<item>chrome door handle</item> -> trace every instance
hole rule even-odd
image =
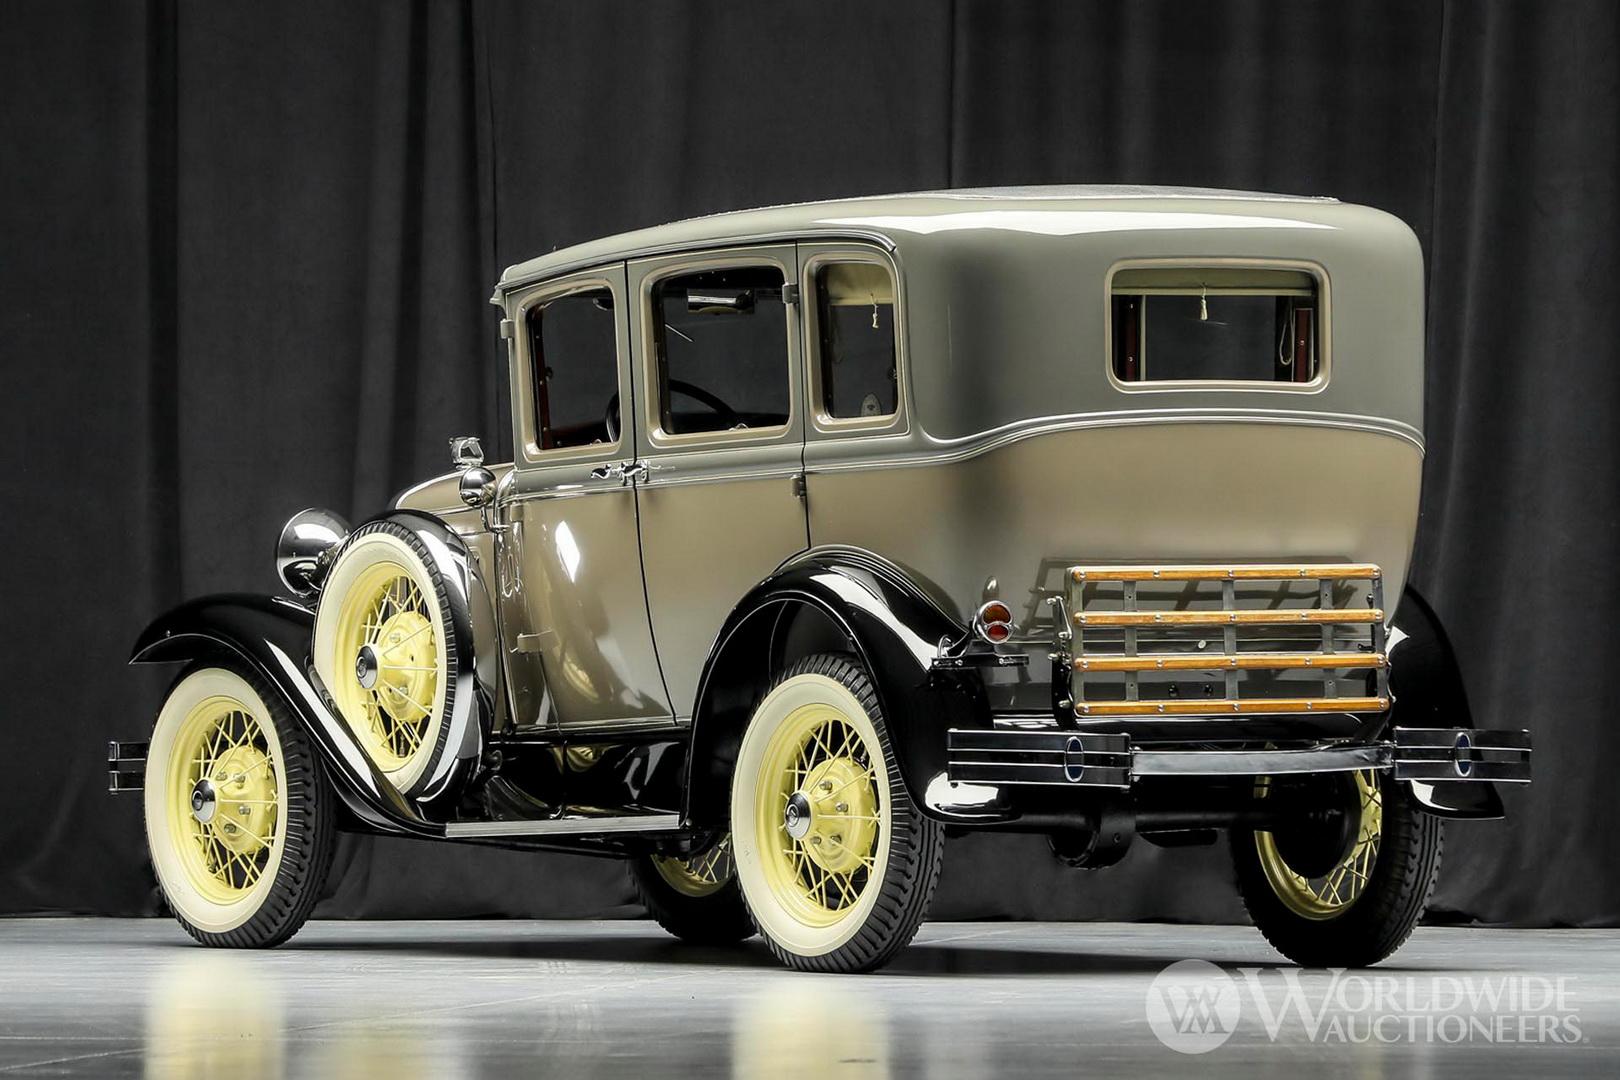
[[[632,461],[596,467],[590,470],[589,476],[594,479],[618,479],[622,485],[627,485],[637,479],[645,479],[650,469],[644,462]]]

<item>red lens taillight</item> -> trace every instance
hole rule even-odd
[[[999,644],[1009,640],[1013,627],[1012,614],[1007,605],[999,601],[991,601],[982,605],[974,617],[974,629],[982,639],[992,644]]]

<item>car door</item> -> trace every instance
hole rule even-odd
[[[672,714],[653,644],[639,547],[635,485],[622,466],[634,456],[633,401],[624,263],[617,263],[543,283],[509,301],[515,463],[501,502],[510,527],[502,537],[500,610],[517,727],[595,728],[668,725]]]
[[[632,332],[638,378],[637,451],[645,473],[637,488],[648,603],[656,645],[677,719],[690,719],[701,670],[725,617],[750,588],[809,542],[802,488],[804,422],[797,304],[785,302],[786,287],[797,281],[794,245],[774,245],[636,260],[628,264],[629,287],[637,302]]]

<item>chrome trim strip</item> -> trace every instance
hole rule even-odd
[[[1132,751],[1132,776],[1264,775],[1354,771],[1390,768],[1393,764],[1393,748],[1388,742],[1370,745],[1298,750],[1237,751],[1233,750],[1156,751],[1139,749]]]
[[[614,833],[668,831],[679,830],[680,814],[670,813],[608,817],[568,817],[538,820],[451,823],[444,826],[446,838],[553,836],[569,835],[588,836]]]
[[[1018,421],[999,428],[951,439],[928,438],[933,446],[850,462],[817,461],[807,466],[810,472],[834,473],[879,468],[910,467],[952,464],[976,457],[1029,438],[1066,431],[1142,425],[1200,423],[1223,424],[1271,424],[1333,428],[1385,435],[1408,442],[1422,454],[1426,451],[1421,432],[1399,421],[1363,416],[1273,410],[1165,409],[1161,410],[1134,410],[1047,417]]]

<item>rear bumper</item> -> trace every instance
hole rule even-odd
[[[1363,744],[1321,746],[1299,749],[1176,749],[1135,747],[1127,736],[1058,729],[951,729],[947,734],[947,777],[951,782],[987,785],[1030,785],[1127,789],[1147,777],[1258,776],[1394,769],[1397,780],[1529,783],[1531,743],[1528,731],[1396,727],[1392,739]]]

